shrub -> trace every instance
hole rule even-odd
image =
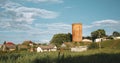
[[[96,43],[91,43],[88,47],[88,49],[95,49],[99,48],[98,44]]]

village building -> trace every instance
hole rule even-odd
[[[113,37],[114,40],[120,39],[120,35],[119,37]]]
[[[2,44],[0,44],[0,48],[2,48]]]
[[[92,42],[92,40],[88,39],[83,39],[82,42]]]
[[[87,51],[88,47],[86,46],[75,46],[77,47],[72,47],[71,50],[71,52],[80,52]]]
[[[37,52],[42,52],[47,51],[51,52],[49,51],[57,51],[57,47],[54,45],[41,45],[37,47]]]
[[[0,52],[2,50],[2,46],[4,45],[0,44]]]
[[[12,51],[16,50],[16,45],[12,42],[5,42],[3,45],[2,50],[5,51]]]
[[[19,49],[17,50],[28,50],[29,47],[26,45],[18,44],[17,48]]]

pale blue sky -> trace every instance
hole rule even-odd
[[[71,34],[71,24],[74,23],[82,23],[83,25],[83,36],[90,36],[90,33],[95,30],[100,29],[105,29],[107,34],[110,36],[113,31],[117,31],[120,32],[120,0],[0,0],[0,41],[1,45],[4,41],[11,41],[15,43],[20,43],[24,41],[25,40],[31,40],[37,42],[49,42],[54,34],[59,33],[66,33],[70,32]]]

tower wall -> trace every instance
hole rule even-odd
[[[74,42],[78,42],[82,41],[82,24],[80,23],[74,23],[76,24],[72,24],[72,41]]]

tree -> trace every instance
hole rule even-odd
[[[106,34],[106,33],[104,29],[98,29],[98,30],[91,32],[91,36],[93,41],[93,43],[96,38],[101,38],[107,35]]]
[[[26,45],[29,46],[31,42],[34,46],[35,45],[37,44],[35,43],[30,40],[25,40],[27,41],[23,41],[22,45]]]
[[[87,36],[85,37],[81,37],[84,39],[90,39],[91,40],[92,39],[91,36]]]
[[[55,34],[51,40],[50,43],[54,44],[58,46],[59,46],[64,42],[71,42],[72,40],[72,34],[71,33],[65,34],[61,33],[63,34]]]
[[[116,37],[120,36],[120,33],[116,31],[114,31],[112,35],[115,37]]]

